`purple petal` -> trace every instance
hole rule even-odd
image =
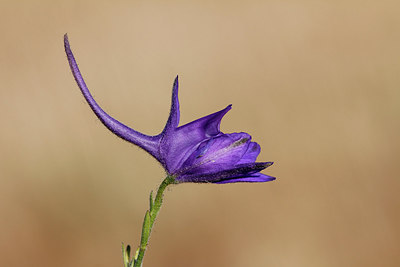
[[[121,138],[134,144],[137,145],[145,150],[155,157],[159,159],[158,150],[158,145],[160,138],[159,136],[148,136],[134,130],[121,123],[110,116],[104,111],[100,107],[93,98],[89,91],[81,74],[72,52],[69,44],[67,35],[65,33],[64,38],[64,44],[65,50],[69,63],[72,73],[86,100],[96,115],[100,120],[108,129]]]
[[[251,136],[246,133],[233,133],[231,134],[223,134],[209,139],[201,143],[198,147],[195,152],[191,154],[189,158],[184,162],[179,171],[179,174],[200,174],[213,173],[233,168],[242,158],[248,149],[250,143]],[[251,162],[254,163],[255,160]]]
[[[179,101],[178,95],[178,91],[179,85],[178,76],[177,76],[174,81],[172,95],[170,112],[168,120],[163,131],[164,132],[176,129],[178,127],[180,118]]]
[[[220,134],[219,128],[222,117],[231,109],[231,104],[225,108],[225,109],[201,118],[178,128],[173,131],[164,134],[160,143],[160,154],[164,161],[163,164],[169,173],[173,173],[180,168],[183,163],[196,149],[199,144],[210,137]]]
[[[249,146],[248,146],[247,150],[244,154],[242,158],[236,163],[239,164],[243,164],[248,163],[255,162],[259,154],[261,149],[259,145],[258,144],[254,142],[250,142]]]
[[[211,137],[219,134],[220,132],[220,125],[221,121],[224,116],[232,107],[232,105],[228,105],[227,107],[219,111],[198,119],[189,123],[178,128],[178,130],[185,132],[191,131],[193,129],[200,129],[205,138],[207,137]]]
[[[217,182],[215,182],[213,183],[220,184],[232,183],[243,182],[266,182],[275,180],[277,178],[259,173],[257,173],[247,177],[243,177],[230,179],[221,180]]]

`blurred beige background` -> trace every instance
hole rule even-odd
[[[149,134],[161,132],[168,115],[171,86],[176,73],[180,75],[181,124],[233,104],[233,108],[223,120],[222,130],[226,132],[247,131],[263,148],[258,160],[276,162],[265,173],[279,178],[274,182],[259,184],[204,185],[186,184],[173,187],[168,191],[146,255],[144,266],[252,266],[400,266],[400,188],[398,163],[400,154],[400,21],[398,1],[115,1],[1,1],[0,5],[0,149],[0,266],[122,266],[121,242],[137,246],[144,212],[148,206],[148,193],[159,185],[164,175],[162,168],[146,153],[112,135],[98,121],[85,102],[69,71],[62,40],[64,33],[68,33],[72,47],[87,83],[99,104],[114,117],[134,128]]]

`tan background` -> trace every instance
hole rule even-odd
[[[69,70],[63,48],[62,35],[68,31],[71,44],[87,83],[101,106],[113,116],[134,128],[149,134],[158,134],[167,119],[172,81],[176,74],[180,75],[181,122],[185,123],[233,103],[233,108],[223,120],[222,130],[226,132],[247,131],[263,148],[259,160],[276,162],[264,173],[279,177],[275,182],[259,184],[204,185],[188,184],[176,186],[168,191],[150,243],[144,266],[252,266],[400,266],[400,184],[399,180],[400,124],[400,3],[396,1],[169,1],[2,1],[0,5],[0,266],[122,266],[120,247],[122,241],[137,246],[143,216],[148,204],[148,193],[157,187],[164,175],[162,168],[144,152],[110,134],[94,116],[81,95]]]

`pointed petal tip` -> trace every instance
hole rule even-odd
[[[273,162],[255,162],[254,165],[255,169],[259,169],[257,170],[260,171],[265,169],[271,166],[272,164],[273,166]]]
[[[73,59],[70,58],[73,58],[73,55],[71,50],[69,41],[67,33],[65,33],[64,38],[64,48],[67,55],[69,61]]]
[[[264,163],[266,168],[274,164],[274,162],[266,162]]]
[[[69,49],[69,45],[70,47],[69,43],[68,36],[66,32],[64,35],[64,47],[67,49]]]
[[[177,75],[174,80],[174,87],[178,86],[179,82],[179,78],[178,75]]]
[[[229,111],[232,109],[232,104],[230,104],[223,109],[218,112],[223,113],[221,115],[223,116]]]
[[[173,87],[173,89],[178,89],[179,85],[179,83],[178,74],[174,80]]]
[[[271,176],[259,173],[261,174],[258,175],[260,176],[256,178],[258,179],[251,180],[248,182],[268,182],[276,180],[276,177]],[[244,182],[246,182],[245,180]]]
[[[174,129],[178,127],[179,123],[180,115],[179,106],[179,102],[178,93],[179,87],[178,74],[174,80],[172,88],[172,95],[170,113],[166,124],[162,132],[163,133]]]

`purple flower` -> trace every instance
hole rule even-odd
[[[174,176],[177,183],[187,182],[206,183],[263,182],[271,181],[276,178],[259,173],[262,170],[270,166],[274,162],[255,162],[260,152],[260,146],[256,143],[251,141],[251,136],[245,132],[225,134],[220,131],[220,123],[223,116],[231,109],[231,105],[217,112],[201,118],[182,126],[178,126],[180,116],[178,94],[178,77],[174,80],[172,95],[172,102],[169,117],[165,127],[159,135],[149,136],[136,131],[117,121],[100,108],[91,95],[82,77],[70,47],[66,34],[64,40],[65,49],[72,73],[86,100],[96,115],[107,128],[119,137],[140,147],[149,153],[160,162],[170,176]]]

